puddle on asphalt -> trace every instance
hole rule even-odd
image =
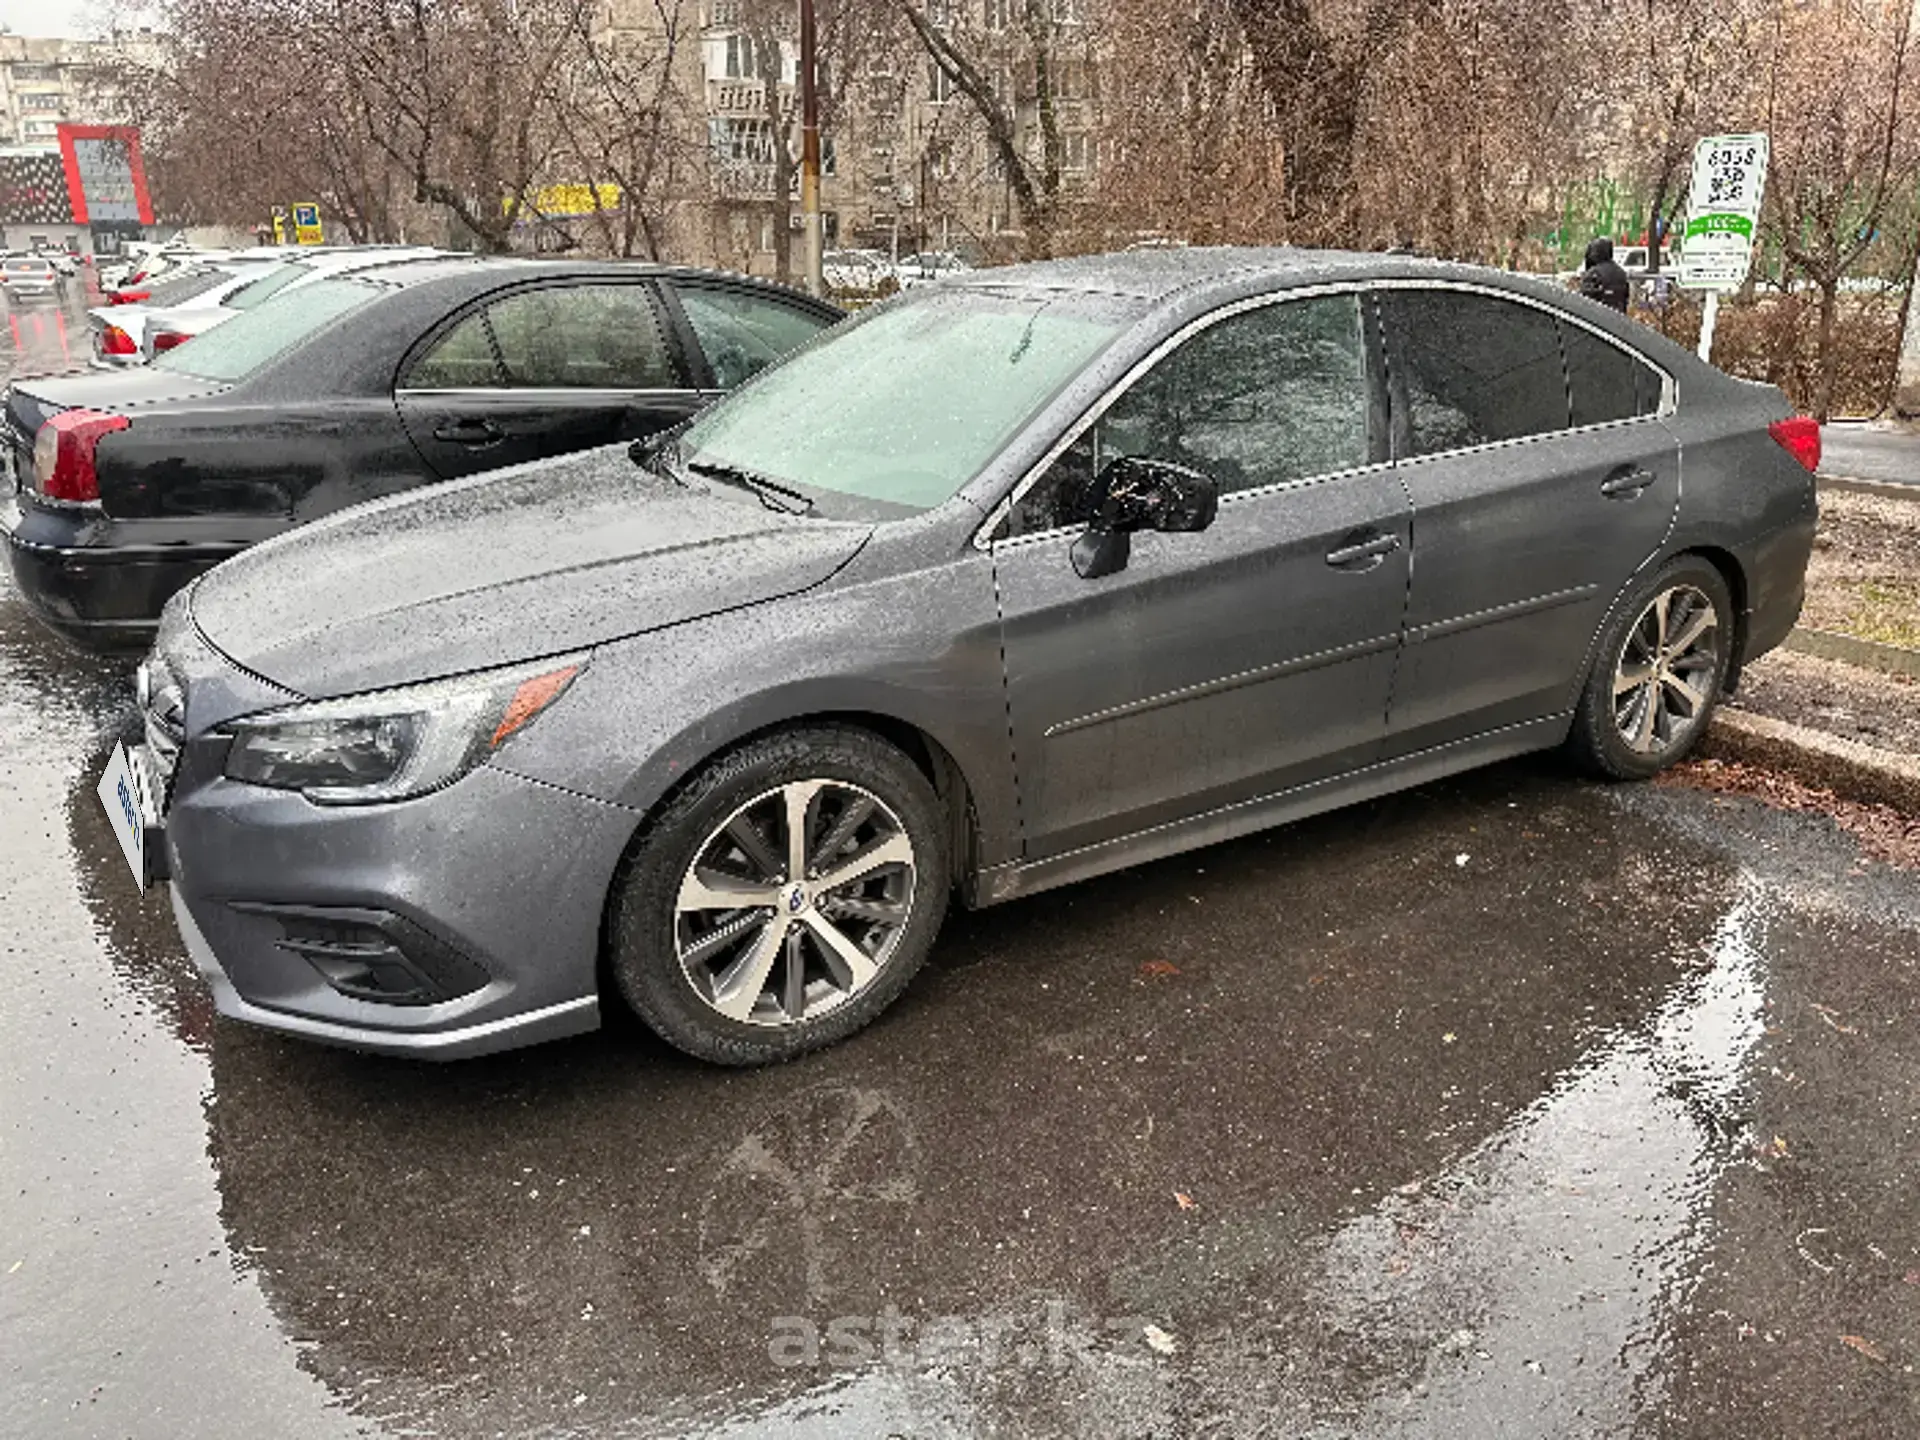
[[[1663,1410],[1684,1313],[1716,1246],[1715,1193],[1756,1144],[1751,1076],[1780,956],[1771,893],[1724,852],[1542,765],[1522,764],[978,915],[954,917],[933,964],[890,1018],[846,1046],[789,1068],[740,1075],[694,1066],[630,1031],[440,1068],[327,1052],[210,1020],[165,918],[132,896],[80,765],[67,782],[68,868],[105,971],[200,1068],[205,1146],[175,1161],[212,1179],[226,1263],[263,1299],[279,1364],[379,1431],[717,1435],[1243,1433],[1261,1425],[1303,1435],[1623,1433]],[[93,1120],[90,1144],[139,1147],[146,1120],[121,1113]],[[98,749],[113,720],[84,702],[60,741]],[[49,689],[8,679],[0,644],[0,700],[41,706]],[[231,1324],[211,1315],[197,1345],[216,1352]],[[84,1292],[86,1310],[120,1304],[111,1288]]]

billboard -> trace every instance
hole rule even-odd
[[[57,132],[73,224],[122,228],[155,223],[141,155],[139,128],[130,126],[95,126],[60,124]]]

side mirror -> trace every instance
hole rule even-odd
[[[1122,455],[1104,468],[1094,483],[1089,501],[1094,516],[1071,550],[1075,573],[1090,580],[1123,570],[1130,557],[1130,533],[1145,529],[1171,533],[1197,532],[1211,525],[1218,511],[1218,487],[1214,478],[1202,472],[1169,462]]]

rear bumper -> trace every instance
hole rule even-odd
[[[92,651],[144,647],[154,633],[162,607],[174,593],[243,547],[232,545],[137,551],[106,546],[62,545],[34,535],[16,505],[0,504],[0,534],[18,590],[35,617],[69,642]]]
[[[1743,617],[1740,662],[1741,669],[1782,644],[1797,624],[1805,602],[1807,569],[1812,550],[1817,517],[1810,513],[1805,519],[1779,529],[1755,545],[1746,559],[1747,611]]]

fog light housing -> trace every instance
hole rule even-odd
[[[443,1003],[475,992],[490,979],[484,968],[411,921],[387,911],[372,909],[292,906],[247,902],[230,902],[235,911],[274,919],[282,929],[276,947],[306,959],[333,990],[351,999],[388,1005],[419,1006]]]

